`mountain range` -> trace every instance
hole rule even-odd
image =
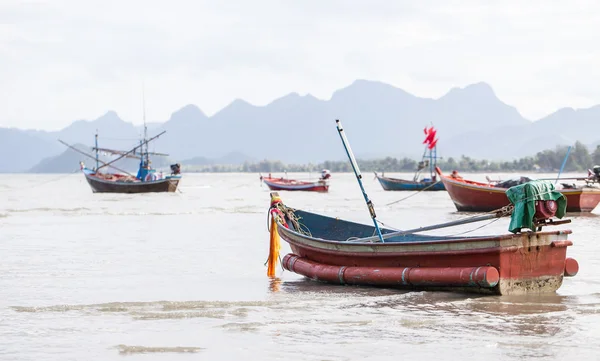
[[[289,163],[303,163],[345,159],[345,154],[335,127],[335,119],[340,119],[357,158],[371,158],[388,156],[420,158],[423,151],[424,127],[432,125],[438,130],[438,156],[446,157],[464,155],[477,159],[507,160],[534,154],[539,151],[580,141],[592,147],[600,142],[600,105],[585,109],[563,108],[541,119],[534,121],[524,118],[515,107],[506,104],[497,97],[491,86],[483,82],[453,89],[438,99],[418,97],[403,90],[381,82],[364,80],[357,80],[348,86],[335,92],[329,100],[318,99],[311,95],[288,94],[264,106],[256,106],[238,98],[209,118],[198,106],[190,104],[174,112],[168,120],[152,124],[149,128],[150,137],[166,129],[166,134],[151,143],[150,150],[170,154],[170,160],[186,164],[213,164],[221,162],[232,164],[261,159],[279,160]],[[94,135],[98,130],[100,147],[127,150],[138,144],[143,128],[123,120],[112,110],[94,120],[78,120],[60,131],[24,130],[13,128],[0,128],[0,172],[48,172],[51,168],[63,170],[77,168],[79,164],[52,163],[52,157],[61,156],[66,161],[66,148],[56,140],[61,139],[67,143],[93,146]],[[84,160],[82,155],[68,159]]]

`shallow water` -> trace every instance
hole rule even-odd
[[[80,173],[65,176],[0,175],[0,360],[163,360],[221,360],[244,359],[269,360],[395,360],[413,357],[450,360],[535,360],[600,359],[600,245],[596,244],[600,220],[599,210],[589,214],[569,214],[574,223],[556,229],[572,228],[574,245],[567,252],[581,264],[578,276],[566,279],[556,294],[530,297],[478,296],[440,292],[416,292],[319,284],[278,268],[278,278],[270,281],[266,276],[269,236],[265,225],[270,191],[261,186],[257,174],[185,174],[179,194],[119,195],[93,194]],[[374,202],[379,220],[396,228],[410,228],[457,219],[471,214],[457,213],[446,192],[423,192],[391,206],[385,205],[413,193],[384,191],[369,174],[364,174],[365,189]],[[366,223],[371,222],[353,174],[333,174],[329,194],[279,192],[289,206]],[[467,235],[506,233],[509,219],[501,219]],[[436,234],[455,234],[475,230],[484,222],[451,228]],[[290,249],[283,243],[282,256]],[[469,177],[485,180],[485,174]]]

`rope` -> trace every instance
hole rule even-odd
[[[452,237],[455,236],[469,233],[480,229],[486,227],[499,220],[501,218],[496,218],[489,222],[473,229],[462,232],[457,233],[449,235],[446,236]]]
[[[396,201],[386,204],[385,205],[385,206],[389,206],[393,204],[398,203],[407,199],[415,195],[419,194],[419,193],[428,189],[432,187],[441,182],[441,179],[430,185],[408,196]]]
[[[497,214],[498,218],[494,219],[491,221],[481,226],[475,228],[471,230],[454,234],[448,236],[454,236],[469,233],[482,228],[488,226],[497,221],[501,218],[511,215],[514,210],[514,205],[508,205],[498,209],[486,212],[483,212],[483,215],[488,214]],[[395,231],[403,231],[397,228],[386,225],[378,220],[377,222],[386,227]],[[469,217],[463,218],[465,220],[474,219],[482,216],[481,214],[477,214]],[[550,194],[554,192],[558,192],[557,190],[547,191],[548,192],[539,193],[538,195]],[[522,200],[525,202],[536,199],[534,197],[528,197]]]
[[[8,191],[12,191],[19,190],[27,188],[31,189],[51,183],[62,179],[66,176],[64,175],[66,174],[62,174],[61,175],[55,178],[46,181],[41,183],[35,184],[34,185],[15,188],[8,188],[0,190],[0,192]],[[79,168],[69,173],[65,173],[68,175],[70,175],[80,171],[80,169]]]
[[[101,138],[106,140],[123,141],[127,141],[129,142],[134,141],[138,141],[141,139],[137,138],[119,138],[107,137],[103,137]]]

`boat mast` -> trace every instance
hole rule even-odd
[[[146,142],[146,148],[145,153],[142,147],[142,149],[143,155],[142,153],[142,158],[144,158],[145,156],[146,165],[149,165],[149,154],[148,156],[149,146],[147,140],[147,127],[146,123],[145,102],[145,95],[144,86],[143,89],[143,113],[144,133],[144,137],[143,141]]]
[[[346,137],[342,126],[338,118],[336,122],[337,129],[350,162],[363,195],[365,201],[374,224],[374,226],[380,242],[384,243],[385,242],[378,224],[376,219],[376,215],[372,201],[369,198],[364,189],[362,182],[362,174],[361,174],[357,163]]]
[[[96,166],[95,170],[97,171],[99,166],[99,158],[98,141],[98,131],[96,128],[95,139],[95,154]]]

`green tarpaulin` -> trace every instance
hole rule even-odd
[[[535,227],[533,223],[535,211],[535,204],[536,200],[553,200],[557,202],[557,207],[556,217],[561,218],[565,215],[567,203],[566,197],[555,189],[554,184],[548,181],[534,180],[529,182],[509,188],[506,192],[507,197],[514,206],[514,210],[510,221],[509,231],[514,233],[518,232],[521,228],[527,228],[535,232]]]

